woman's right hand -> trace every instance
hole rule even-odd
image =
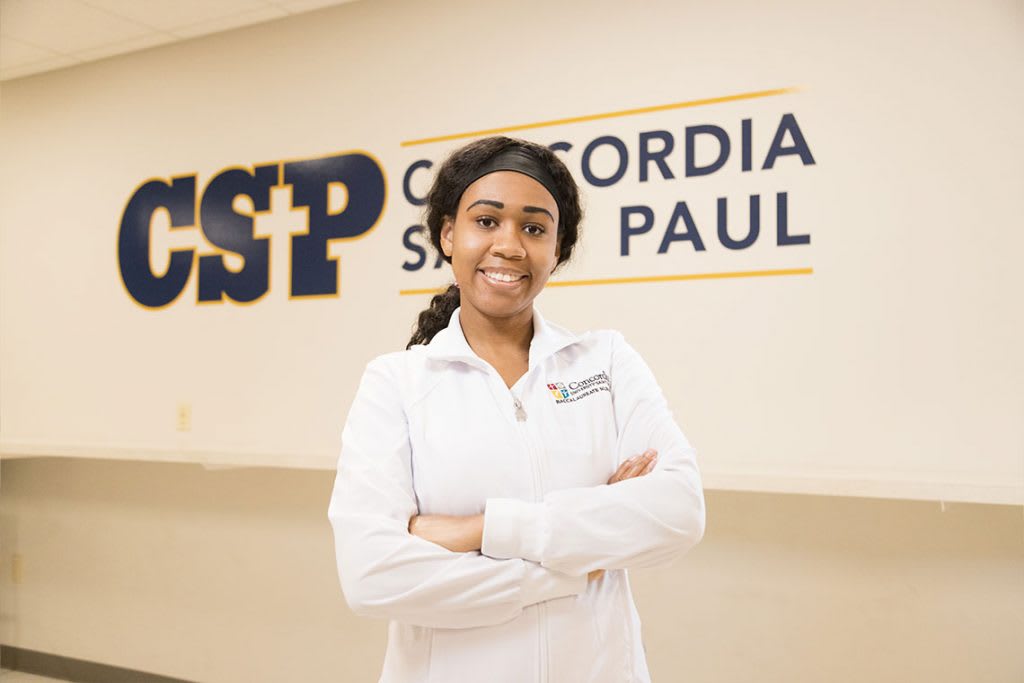
[[[621,481],[646,474],[652,471],[657,461],[657,451],[653,449],[648,449],[644,453],[624,461],[608,481],[609,485]]]
[[[623,462],[608,481],[609,485],[624,480],[647,474],[653,470],[657,461],[657,451],[653,449],[649,449],[641,454]],[[588,572],[588,581],[599,580],[603,575],[605,570],[600,569]]]

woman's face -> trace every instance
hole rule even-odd
[[[542,289],[557,264],[558,243],[557,230],[559,216],[556,202],[544,186],[529,176],[512,171],[497,171],[481,177],[465,189],[454,217],[446,218],[441,231],[441,245],[445,255],[450,257],[464,312],[497,319],[532,314],[532,301]]]

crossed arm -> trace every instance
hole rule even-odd
[[[703,492],[694,449],[680,430],[649,367],[619,333],[611,335],[610,375],[613,386],[613,413],[618,435],[616,451],[617,461],[644,450],[657,449],[660,463],[650,476],[639,476],[650,463],[638,465],[635,459],[625,461],[607,485],[550,490],[541,501],[532,502],[513,498],[488,498],[481,532],[481,519],[425,520],[424,533],[454,534],[454,541],[479,549],[482,555],[497,559],[515,558],[535,562],[546,568],[576,576],[590,575],[598,570],[638,568],[665,564],[691,549],[703,535],[705,518]],[[417,519],[411,530],[419,526]]]
[[[484,516],[456,517],[419,516],[412,483],[410,442],[395,362],[381,360],[369,363],[345,426],[342,451],[328,514],[334,531],[338,570],[345,598],[355,613],[432,627],[467,628],[501,623],[518,615],[527,605],[584,592],[589,581],[605,570],[655,566],[672,560],[699,541],[704,529],[704,501],[694,451],[672,418],[649,369],[620,336],[613,345],[612,381],[616,384],[615,420],[618,430],[617,456],[645,451],[648,462],[634,458],[623,463],[606,485],[549,491],[543,501],[530,502],[513,498],[488,498]],[[654,466],[652,449],[657,448],[659,462]]]
[[[409,522],[409,533],[455,552],[480,551],[483,543],[484,523],[484,514],[468,516],[440,515],[414,515]],[[607,482],[610,485],[623,480],[645,475],[653,470],[657,462],[657,452],[651,448],[643,453],[623,462]],[[593,580],[599,578],[603,573],[603,568],[588,572],[588,579]]]

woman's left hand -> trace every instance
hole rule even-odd
[[[432,515],[416,515],[411,518],[409,524],[409,533],[446,548],[454,552],[468,552],[482,549],[482,541],[484,514],[470,516]]]

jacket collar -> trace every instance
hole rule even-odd
[[[480,367],[489,367],[487,363],[474,352],[466,340],[461,324],[461,306],[453,312],[448,326],[437,333],[426,347],[427,357],[438,360],[461,361]],[[529,355],[529,368],[533,368],[555,353],[580,340],[577,335],[563,328],[547,322],[535,306],[533,312],[534,335],[531,341]]]

